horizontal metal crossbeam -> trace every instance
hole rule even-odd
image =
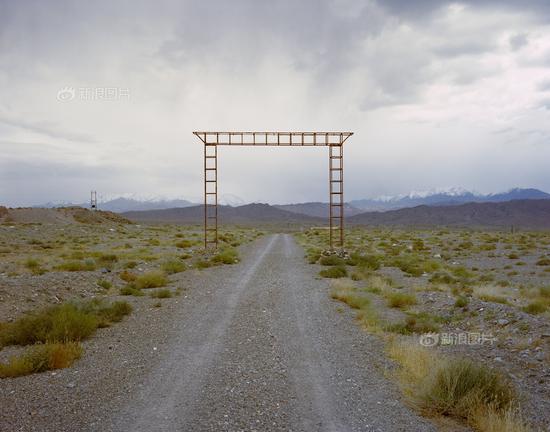
[[[195,131],[194,133],[206,146],[226,145],[278,146],[341,146],[354,132],[255,132],[251,131],[235,132],[219,131],[221,132],[207,132]]]

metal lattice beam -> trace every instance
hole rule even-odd
[[[218,247],[218,215],[217,206],[218,202],[217,171],[217,145],[239,146],[320,146],[329,147],[329,236],[330,248],[339,247],[344,248],[344,205],[343,182],[343,144],[354,132],[260,132],[197,131],[193,132],[204,144],[204,243],[206,250],[209,246]]]

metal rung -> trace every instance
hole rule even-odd
[[[207,168],[204,170],[209,171],[214,171],[218,169],[216,168]]]
[[[206,183],[215,183],[218,181],[216,180],[205,180]]]
[[[217,195],[217,192],[206,192],[206,195]]]

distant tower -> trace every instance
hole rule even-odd
[[[90,206],[91,210],[96,210],[98,209],[97,202],[97,191],[91,191],[91,195]]]

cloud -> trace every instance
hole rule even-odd
[[[301,130],[352,130],[356,132],[346,145],[347,194],[350,198],[407,192],[453,184],[489,192],[515,186],[515,178],[550,190],[548,170],[540,164],[550,127],[546,90],[550,72],[550,7],[547,2],[479,1],[318,0],[262,2],[247,0],[176,1],[96,2],[83,3],[31,1],[0,3],[0,164],[4,181],[19,193],[1,190],[0,201],[41,202],[49,194],[77,201],[93,187],[106,195],[129,194],[197,196],[202,191],[202,146],[190,133],[196,129]],[[232,193],[248,200],[279,201],[326,200],[326,155],[322,153],[271,151],[223,148],[221,161],[222,193]],[[55,99],[58,90],[64,87],[129,88],[130,100],[104,101],[74,100],[63,104]],[[504,167],[514,166],[518,176],[512,178]],[[498,156],[498,163],[484,163]]]

